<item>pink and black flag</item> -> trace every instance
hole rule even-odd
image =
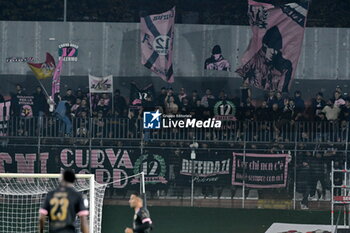
[[[73,49],[70,51],[67,50],[67,48],[62,48],[62,54],[59,60],[59,62],[54,72],[52,83],[52,92],[51,97],[53,100],[56,93],[60,93],[60,81],[61,83],[60,77],[63,65],[64,58],[67,57],[73,57],[76,51],[77,50]]]
[[[278,6],[270,4],[268,0],[258,1],[248,0],[248,14],[251,27],[253,34],[248,47],[242,58],[242,66],[235,71],[249,84],[258,88],[266,90],[278,90],[284,92],[288,92],[293,78],[295,74],[299,58],[301,51],[306,23],[309,4],[306,0],[303,0]]]
[[[145,17],[141,17],[141,21],[140,25],[141,31],[141,61],[144,66],[151,70],[158,75],[165,81],[169,83],[173,83],[174,81],[173,67],[172,63],[173,47],[174,32],[175,16],[175,7],[170,10],[161,14],[157,15],[150,15]]]

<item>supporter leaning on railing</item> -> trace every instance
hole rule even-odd
[[[71,101],[73,101],[69,99],[67,100],[62,100],[61,96],[58,93],[57,97],[58,101],[56,103],[56,108],[54,112],[54,116],[56,116],[59,120],[63,122],[63,124],[61,124],[60,131],[62,134],[64,131],[64,135],[67,136],[72,136],[72,132],[71,109]]]
[[[203,97],[199,96],[198,92],[194,90],[191,95],[187,95],[184,88],[179,89],[179,94],[176,94],[172,88],[162,88],[159,95],[149,96],[143,100],[139,110],[132,113],[124,97],[120,95],[120,91],[116,89],[113,106],[111,96],[107,94],[89,96],[78,89],[74,95],[72,90],[68,89],[64,96],[60,100],[56,95],[56,111],[48,113],[48,104],[44,101],[45,97],[39,86],[34,94],[34,100],[33,113],[34,117],[41,116],[58,117],[59,123],[54,120],[44,121],[47,123],[60,125],[61,135],[57,132],[52,132],[50,136],[88,135],[92,129],[91,136],[107,138],[116,137],[115,120],[100,120],[104,119],[115,119],[129,117],[128,135],[135,137],[140,132],[136,123],[142,118],[142,111],[158,109],[162,112],[190,114],[195,118],[204,119],[214,116],[214,106],[217,101],[229,100],[236,105],[236,117],[239,122],[248,122],[249,140],[257,140],[263,137],[259,130],[263,130],[271,135],[274,140],[291,140],[293,132],[296,126],[295,122],[316,122],[316,129],[311,130],[298,123],[300,140],[314,140],[316,132],[320,137],[338,134],[344,136],[345,123],[337,124],[336,122],[350,121],[350,101],[348,97],[343,97],[341,89],[337,86],[333,99],[329,100],[326,106],[322,93],[318,93],[313,101],[304,101],[300,91],[296,91],[293,98],[271,91],[265,99],[252,99],[249,87],[247,95],[247,87],[242,88],[242,98],[229,98],[228,94],[221,90],[218,96],[213,95],[211,90],[207,89]],[[38,135],[38,130],[42,125],[36,125],[42,121],[22,119],[17,104],[11,104],[11,117],[20,117],[12,120],[11,127],[13,136]],[[79,118],[92,118],[91,128],[79,127]],[[16,103],[16,97],[25,94],[21,85],[16,85],[16,94],[12,94],[12,102]],[[243,140],[242,134],[246,132],[244,128],[236,128],[237,140]],[[256,122],[273,121],[276,123],[261,123],[259,127],[249,123],[249,121]],[[218,136],[212,133],[201,138],[223,138],[222,134]],[[232,139],[232,134],[224,134]],[[171,133],[172,136],[179,133]]]

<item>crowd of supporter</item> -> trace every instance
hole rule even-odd
[[[30,129],[25,129],[25,120],[21,116],[15,102],[18,96],[33,95],[33,117],[29,119],[38,119],[42,116],[42,121],[36,120],[42,125],[44,135],[63,134],[78,137],[89,137],[89,131],[94,131],[93,138],[133,138],[142,127],[137,130],[137,120],[142,118],[143,111],[153,111],[157,109],[166,114],[175,114],[192,115],[200,120],[215,116],[214,109],[218,101],[230,101],[236,106],[236,122],[266,122],[257,128],[249,125],[245,128],[245,140],[249,142],[246,149],[246,153],[254,153],[258,151],[266,153],[285,153],[289,151],[294,151],[294,144],[288,144],[288,136],[279,140],[272,134],[264,138],[270,131],[277,132],[287,125],[291,125],[295,122],[322,122],[339,126],[335,141],[339,138],[347,138],[340,133],[348,132],[346,123],[350,120],[350,99],[339,86],[336,87],[332,96],[325,96],[320,91],[311,99],[305,99],[299,90],[289,95],[279,92],[267,92],[265,98],[253,98],[251,89],[247,86],[241,86],[241,96],[233,97],[221,90],[216,96],[211,89],[206,89],[201,96],[201,90],[194,90],[163,88],[154,94],[148,93],[142,101],[133,101],[128,97],[121,95],[120,90],[115,90],[113,94],[96,94],[92,95],[80,89],[74,90],[69,89],[62,93],[55,96],[54,103],[49,101],[42,88],[37,86],[35,93],[27,93],[20,85],[16,85],[16,93],[11,95],[11,118],[20,119],[12,122],[18,136],[27,136]],[[297,160],[294,165],[295,156],[291,158],[290,167],[295,169],[298,173],[297,180],[297,191],[302,194],[302,206],[307,209],[309,197],[325,198],[326,191],[330,189],[330,178],[329,174],[331,161],[335,161],[337,166],[343,165],[344,157],[343,148],[339,148],[331,141],[324,140],[325,144],[309,144],[305,142],[317,142],[317,140],[308,141],[312,134],[305,128],[300,128],[297,137]],[[214,133],[208,132],[200,135],[193,131],[186,131],[187,137],[202,141],[200,148],[210,148],[207,142],[217,139],[221,137],[232,142],[232,148],[243,148],[240,144],[243,140],[242,132],[244,127],[229,128],[235,133],[231,135],[223,129]],[[179,138],[179,142],[173,141],[169,142],[171,146],[180,147],[181,135],[179,130],[171,129],[172,138]],[[320,133],[315,135],[319,137],[335,134],[332,130],[321,127]],[[203,196],[216,195],[211,187],[203,187]],[[161,131],[154,131],[151,135],[145,134],[144,140],[160,137]],[[122,124],[118,119],[123,121],[128,127],[124,132],[116,128]],[[292,186],[294,179],[290,173],[288,184]],[[223,187],[217,187],[217,195],[220,196]],[[159,142],[153,146],[160,147],[167,145]],[[295,134],[290,134],[289,138],[292,142],[295,138]],[[334,182],[341,183],[341,178],[335,177]],[[258,144],[262,141],[273,142],[268,144]],[[58,133],[63,123],[64,132]]]
[[[35,92],[31,94],[33,98],[33,105],[32,109],[34,117],[45,116],[56,118],[64,123],[64,133],[71,136],[72,133],[86,135],[90,126],[100,130],[99,136],[107,135],[108,138],[113,136],[111,132],[106,133],[106,119],[128,119],[135,121],[142,119],[143,111],[151,111],[158,110],[163,113],[189,115],[197,119],[206,119],[215,117],[215,105],[220,101],[229,101],[235,105],[235,111],[229,113],[235,113],[236,121],[267,122],[275,122],[273,130],[277,131],[286,125],[295,122],[327,122],[343,124],[350,120],[350,99],[338,85],[335,89],[333,95],[329,97],[324,96],[322,92],[317,93],[312,99],[304,100],[301,91],[296,91],[291,94],[271,91],[266,94],[265,98],[253,98],[250,87],[242,85],[240,96],[230,96],[223,90],[216,95],[208,87],[201,96],[201,90],[187,90],[183,87],[178,90],[163,87],[160,91],[149,93],[135,105],[135,101],[121,95],[120,90],[115,90],[113,94],[91,94],[79,89],[75,90],[69,89],[64,92],[55,95],[54,101],[50,101],[40,86],[37,87]],[[11,117],[21,117],[20,108],[16,102],[19,96],[29,95],[19,83],[16,87],[16,93],[11,94],[11,107],[10,111]],[[92,118],[92,125],[89,126],[89,118]]]

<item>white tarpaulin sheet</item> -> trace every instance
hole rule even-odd
[[[335,226],[325,225],[315,225],[293,224],[277,223],[273,223],[271,226],[265,233],[333,233],[335,230]]]

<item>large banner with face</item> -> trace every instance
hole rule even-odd
[[[10,118],[10,111],[11,101],[5,101],[1,103],[0,104],[0,136],[5,136],[7,135],[8,121]]]
[[[248,14],[252,32],[252,37],[247,50],[242,57],[242,66],[235,71],[249,84],[258,88],[266,90],[278,90],[284,92],[288,92],[293,78],[295,74],[302,46],[308,10],[309,5],[307,1],[298,1],[279,6],[277,6],[267,3],[248,0]]]
[[[141,155],[139,150],[127,149],[105,148],[95,148],[90,151],[88,148],[66,147],[42,147],[39,156],[36,147],[12,147],[10,146],[5,149],[1,149],[0,154],[0,173],[8,172],[15,173],[60,173],[60,171],[67,168],[72,169],[79,174],[92,173],[96,175],[96,181],[100,183],[113,183],[112,187],[120,189],[121,188],[130,187],[130,185],[137,185],[141,182],[138,177],[127,179],[124,178],[143,172],[145,173],[145,180],[147,185],[166,185],[168,182],[168,171],[167,167],[168,161],[167,156],[154,153],[150,153]]]

